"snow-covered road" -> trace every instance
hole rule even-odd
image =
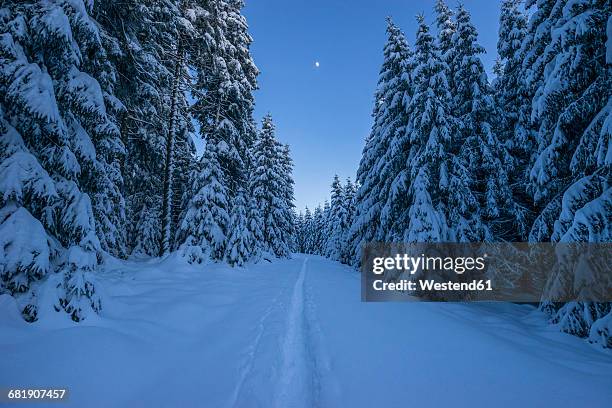
[[[106,301],[103,315],[77,325],[54,312],[30,326],[19,319],[14,303],[7,295],[0,298],[0,386],[40,386],[69,387],[69,407],[377,407],[434,406],[612,407],[612,353],[558,332],[530,307],[506,304],[360,303],[360,276],[345,266],[314,256],[297,255],[292,259],[235,270],[220,265],[191,267],[174,259],[146,262],[114,262],[99,280],[104,284]]]

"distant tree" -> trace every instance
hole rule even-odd
[[[335,260],[339,260],[342,252],[342,242],[346,227],[344,223],[346,219],[345,209],[343,200],[344,198],[344,193],[338,175],[335,175],[331,186],[331,202],[327,211],[329,214],[326,220],[327,225],[325,229],[327,241],[323,252],[327,257]]]
[[[292,184],[292,180],[289,173],[291,166],[288,155],[288,150],[280,145],[275,138],[275,127],[269,114],[264,117],[262,124],[262,128],[254,147],[253,194],[260,212],[262,220],[262,240],[261,245],[262,249],[279,257],[290,257],[290,241],[293,230],[291,212],[293,207],[292,194],[287,191]]]

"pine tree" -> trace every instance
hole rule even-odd
[[[250,256],[253,261],[257,261],[261,255],[261,251],[264,250],[263,245],[263,226],[264,222],[262,212],[258,205],[258,201],[254,194],[258,184],[256,168],[257,170],[254,148],[247,151],[246,161],[248,165],[246,172],[248,178],[247,185],[248,196],[246,197],[247,213],[247,226],[249,235],[252,237],[249,248],[248,248]],[[253,146],[255,146],[258,139],[256,138]]]
[[[419,24],[415,46],[415,92],[409,106],[410,120],[407,130],[410,135],[410,151],[409,156],[410,176],[415,178],[413,182],[405,183],[410,187],[408,199],[409,209],[403,215],[407,227],[404,231],[404,240],[411,242],[423,242],[462,239],[456,236],[454,231],[449,231],[447,217],[460,206],[469,203],[471,194],[466,179],[466,171],[451,153],[452,144],[456,129],[456,122],[450,113],[451,99],[445,74],[445,65],[441,60],[436,46],[423,17],[419,16],[417,20]]]
[[[342,200],[344,208],[345,218],[343,222],[343,232],[340,247],[341,248],[340,255],[340,261],[346,264],[350,264],[351,261],[350,256],[351,251],[349,241],[349,237],[350,227],[352,226],[354,218],[354,212],[355,188],[350,178],[348,178],[343,188],[343,196]]]
[[[283,150],[288,153],[275,139],[275,128],[271,115],[267,114],[263,119],[261,132],[254,146],[253,195],[261,215],[262,223],[262,235],[261,246],[264,251],[279,257],[288,257],[290,253],[290,239],[292,234],[291,215],[292,207],[288,207],[287,196],[290,183],[287,173],[291,166],[288,157],[282,157]]]
[[[314,242],[313,220],[312,213],[307,206],[304,213],[304,253],[310,254],[314,253],[314,245],[313,240]]]
[[[374,122],[371,132],[367,139],[357,173],[359,187],[355,200],[355,216],[350,232],[349,241],[352,263],[356,265],[360,262],[362,245],[375,239],[379,226],[382,211],[388,196],[380,191],[389,191],[390,184],[394,179],[394,174],[403,165],[401,152],[405,147],[398,143],[390,147],[393,135],[401,132],[406,121],[405,110],[411,93],[410,64],[411,53],[404,35],[392,21],[388,18],[387,41],[384,48],[384,61],[380,71],[375,97],[375,104],[373,112]],[[384,219],[391,220],[391,215]],[[391,210],[385,210],[390,214]]]
[[[281,188],[282,216],[282,241],[286,243],[290,249],[294,246],[295,233],[294,198],[294,182],[292,174],[293,170],[293,162],[290,153],[290,146],[278,143],[278,151],[280,168],[281,182]]]
[[[247,210],[247,198],[244,189],[239,189],[232,207],[232,213],[230,225],[230,234],[228,240],[228,245],[226,251],[226,260],[231,265],[243,266],[249,260],[252,254],[253,237],[248,227]]]
[[[89,312],[101,310],[101,300],[97,294],[94,275],[102,249],[121,256],[125,247],[123,201],[118,163],[125,152],[119,136],[117,117],[123,108],[113,95],[113,69],[108,64],[102,41],[105,34],[91,17],[91,5],[76,1],[43,2],[35,1],[27,3],[7,3],[3,5],[0,20],[0,103],[2,139],[2,173],[1,226],[3,243],[0,255],[0,272],[3,289],[15,295],[31,290],[23,311],[27,320],[35,320],[37,313],[35,284],[56,267],[62,279],[58,287],[56,310],[64,310],[76,321],[82,320]],[[30,243],[26,244],[22,234],[31,232]]]
[[[551,41],[551,24],[560,11],[559,7],[555,6],[556,0],[529,0],[524,3],[527,9],[532,8],[520,49],[516,54],[516,58],[521,61],[519,71],[515,74],[520,78],[515,89],[516,99],[512,110],[517,113],[516,123],[514,129],[510,129],[514,132],[513,148],[518,153],[514,153],[530,168],[535,158],[532,152],[537,149],[537,128],[532,115],[532,101],[543,80],[545,67],[550,61],[552,55],[544,52]]]
[[[132,0],[119,2],[95,2],[95,14],[108,33],[106,46],[117,71],[116,97],[127,107],[120,120],[121,132],[128,152],[121,166],[125,180],[125,192],[127,207],[129,251],[136,254],[154,256],[160,254],[164,179],[171,176],[172,186],[166,184],[166,222],[166,235],[174,230],[188,176],[193,166],[193,146],[188,133],[190,126],[184,93],[188,78],[186,64],[178,65],[177,43],[181,42],[183,54],[188,53],[194,33],[186,23],[205,12],[191,1],[143,2]],[[175,159],[172,174],[166,173],[167,145],[171,122],[174,126],[172,155]]]
[[[327,237],[323,234],[326,229],[326,215],[323,208],[319,204],[315,209],[313,216],[312,228],[311,229],[313,236],[313,246],[312,253],[318,255],[324,256]]]
[[[219,147],[219,159],[232,198],[237,191],[239,186],[244,184],[248,177],[245,172],[248,165],[244,160],[247,151],[253,144],[255,130],[253,126],[252,115],[254,103],[252,92],[257,88],[256,79],[258,72],[250,54],[249,47],[252,40],[247,31],[248,27],[244,18],[240,13],[244,3],[240,0],[205,0],[203,6],[208,12],[195,22],[199,32],[200,44],[193,56],[197,73],[197,78],[194,85],[194,96],[196,100],[192,108],[193,113],[199,124],[202,135],[206,140],[216,143]]]
[[[513,160],[512,165],[508,165],[507,172],[514,199],[518,206],[523,209],[521,224],[528,226],[532,223],[533,214],[530,210],[535,206],[527,190],[526,176],[533,161],[534,141],[529,117],[531,101],[529,79],[525,69],[531,69],[533,62],[525,49],[526,44],[530,42],[526,17],[520,9],[522,1],[516,0],[503,0],[501,7],[499,35],[497,49],[501,66],[497,70],[504,73],[497,76],[495,83],[495,96],[498,107],[497,112],[498,121],[494,124],[499,140],[505,145]],[[514,239],[525,240],[529,228],[520,227],[516,229]]]
[[[343,238],[344,231],[345,211],[343,200],[344,196],[344,192],[339,179],[338,175],[335,175],[331,186],[331,202],[328,206],[329,218],[325,221],[329,224],[327,226],[325,236],[327,240],[323,253],[327,257],[334,260],[339,260],[341,255],[342,249],[341,247]]]
[[[612,13],[612,5],[605,1],[575,1],[570,3],[558,0],[550,12],[548,24],[551,28],[551,41],[544,50],[542,58],[548,61],[541,84],[535,93],[532,117],[537,125],[538,155],[530,174],[530,187],[536,201],[544,209],[534,224],[531,235],[533,239],[550,239],[555,242],[609,242],[612,238],[610,227],[612,208],[612,190],[610,186],[612,167],[610,144],[612,137],[612,66],[603,51],[606,47],[608,22]],[[610,304],[571,302],[558,309],[552,308],[552,321],[559,324],[562,330],[599,342],[608,347],[612,346],[611,326],[612,318]]]
[[[508,174],[514,164],[508,152],[495,133],[495,103],[480,56],[486,50],[477,43],[477,32],[471,21],[469,13],[460,5],[457,14],[457,30],[453,37],[454,54],[461,63],[456,66],[454,100],[455,112],[461,124],[461,134],[457,154],[461,169],[467,170],[468,185],[473,195],[469,200],[476,200],[470,210],[468,205],[459,206],[459,210],[448,219],[455,224],[459,240],[476,241],[511,240],[519,236],[517,229],[523,236],[526,230],[525,209],[515,204]],[[473,222],[468,231],[462,227],[469,224]]]
[[[379,241],[391,241],[400,240],[405,228],[402,218],[406,203],[404,199],[407,188],[407,164],[410,147],[409,135],[407,129],[409,121],[408,108],[414,92],[414,61],[413,56],[401,31],[398,36],[398,41],[401,50],[396,57],[398,64],[394,79],[391,83],[396,82],[388,90],[393,102],[389,106],[381,124],[384,131],[385,143],[387,147],[384,153],[379,159],[375,171],[379,172],[380,179],[377,196],[383,204],[380,213],[380,221],[374,238]]]
[[[174,233],[173,224],[174,206],[176,198],[175,193],[176,154],[177,136],[180,122],[179,113],[185,82],[184,78],[185,64],[185,40],[179,32],[173,51],[175,55],[175,61],[172,70],[170,96],[170,107],[168,112],[169,122],[169,127],[166,134],[165,143],[164,166],[162,193],[161,234],[160,256],[167,254],[170,250],[172,246],[172,240]]]
[[[213,143],[207,143],[197,169],[192,176],[193,180],[193,187],[191,198],[183,216],[177,235],[178,239],[182,243],[179,250],[190,263],[201,263],[210,260],[220,261],[224,259],[228,237],[230,220],[227,188],[223,179],[224,175],[218,160],[218,147]]]
[[[305,222],[304,213],[300,211],[296,214],[295,223],[296,236],[295,241],[295,245],[294,252],[301,253],[306,253],[305,246],[305,233],[306,233],[305,229],[306,227]]]
[[[437,0],[434,7],[436,14],[436,25],[438,33],[437,38],[437,47],[439,51],[441,60],[446,64],[446,75],[449,86],[449,89],[454,90],[455,86],[454,80],[456,67],[460,60],[454,53],[455,45],[453,42],[453,37],[457,29],[457,24],[453,19],[454,15],[453,11],[448,6],[444,0]]]
[[[504,116],[505,122],[502,127],[509,133],[504,140],[508,140],[514,143],[514,130],[518,119],[520,106],[523,101],[520,97],[520,91],[521,55],[520,50],[526,34],[526,19],[519,9],[520,0],[503,0],[501,6],[499,34],[497,45],[498,54],[503,63],[503,70],[504,74],[499,80],[500,93],[499,100]]]

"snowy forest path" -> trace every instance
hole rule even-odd
[[[71,390],[67,407],[202,407],[340,407],[405,406],[407,400],[419,406],[575,406],[608,407],[612,397],[612,354],[575,337],[560,333],[530,306],[509,304],[361,303],[360,275],[350,268],[314,255],[294,254],[292,258],[231,269],[223,264],[189,265],[173,257],[160,261],[119,261],[98,279],[106,290],[105,308],[101,317],[76,324],[57,312],[33,324],[23,323],[13,299],[0,295],[0,383],[20,385],[43,384],[50,378]]]
[[[305,407],[314,406],[312,399],[312,382],[310,368],[306,357],[308,350],[307,336],[305,332],[305,321],[304,314],[305,304],[304,300],[305,296],[304,285],[308,260],[305,256],[292,293],[291,300],[287,315],[287,326],[282,345],[282,361],[277,388],[275,392],[274,405],[279,408],[288,407]]]
[[[242,405],[242,402],[245,398],[243,391],[247,382],[252,376],[255,370],[256,357],[261,352],[262,339],[267,330],[269,330],[269,321],[274,312],[280,307],[282,306],[282,298],[287,292],[286,288],[280,290],[257,324],[256,334],[253,341],[246,350],[246,356],[244,365],[240,372],[240,376],[233,394],[232,400],[229,406],[232,407],[238,407]]]
[[[291,284],[283,285],[260,319],[252,342],[247,349],[245,362],[233,396],[227,407],[261,406],[282,407],[315,407],[334,406],[326,401],[328,395],[338,395],[337,383],[330,374],[330,361],[326,351],[317,316],[317,311],[307,278],[309,273],[309,256],[295,254],[293,260],[287,261],[285,273],[291,277]]]

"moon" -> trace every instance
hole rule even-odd
[[[320,62],[319,61],[315,61],[315,67],[318,68],[320,67]]]

